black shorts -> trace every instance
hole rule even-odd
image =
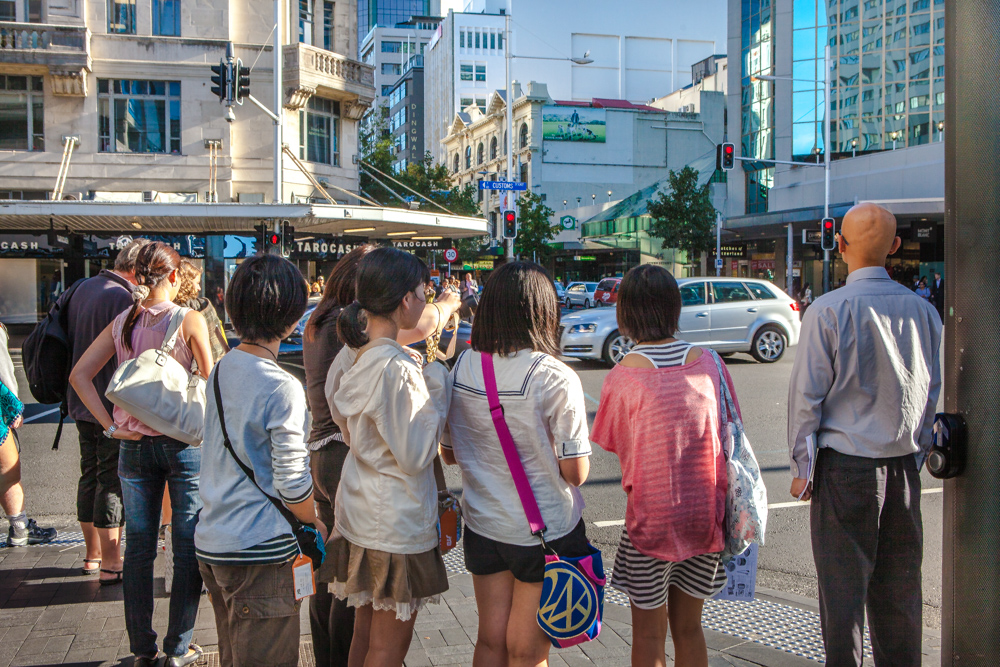
[[[540,543],[536,546],[521,546],[502,543],[480,535],[465,526],[463,539],[466,569],[473,575],[490,575],[510,571],[518,581],[529,583],[542,583],[544,574],[545,554]],[[568,557],[582,557],[590,554],[589,543],[586,536],[584,521],[582,519],[568,535],[546,542],[558,555]]]

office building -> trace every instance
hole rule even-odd
[[[357,0],[357,43],[360,47],[369,31],[377,27],[392,27],[408,21],[413,17],[436,16],[440,14],[440,0]]]
[[[364,37],[360,47],[360,60],[373,68],[376,97],[372,105],[373,110],[385,105],[390,92],[401,76],[410,58],[416,55],[422,56],[428,44],[436,33],[437,27],[442,19],[438,17],[416,16],[392,26],[374,28]]]
[[[896,214],[905,245],[889,262],[894,277],[905,283],[914,275],[927,275],[943,267],[944,157],[944,0],[729,0],[729,53],[741,55],[729,72],[729,118],[740,118],[739,134],[733,123],[728,138],[739,146],[739,155],[763,161],[744,161],[729,175],[725,225],[740,256],[725,269],[747,275],[759,274],[767,262],[763,275],[785,285],[788,226],[792,225],[794,274],[801,284],[822,285],[821,255],[816,244],[802,242],[802,230],[817,230],[824,203],[824,169],[806,164],[821,164],[828,149],[831,157],[831,214],[839,219],[855,201],[878,201]],[[825,84],[824,46],[831,45],[830,93]],[[846,266],[838,261],[833,268],[833,286],[846,276]],[[765,159],[801,162],[803,166],[768,164]],[[824,143],[824,122],[830,122],[830,147]],[[774,81],[754,78],[761,75],[778,77]]]
[[[424,159],[425,147],[423,136],[423,113],[425,96],[422,55],[415,55],[410,59],[402,75],[390,92],[387,104],[388,109],[389,129],[392,134],[393,170],[397,173],[406,169],[408,164],[419,162]]]

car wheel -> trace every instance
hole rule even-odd
[[[572,308],[572,304],[571,300],[567,297],[565,300],[564,304],[567,309],[571,310]]]
[[[591,303],[589,299],[585,299],[583,306],[585,309],[589,309],[591,307]]]
[[[603,305],[601,301],[597,299],[595,299],[595,301],[594,305],[599,308]]]
[[[784,333],[776,327],[770,326],[766,326],[758,330],[753,339],[751,349],[751,353],[754,358],[760,362],[765,363],[772,363],[778,361],[784,354],[786,347],[786,338]]]
[[[635,344],[630,338],[620,333],[619,330],[614,330],[607,338],[604,346],[603,357],[608,364],[613,366],[618,364],[629,352]]]

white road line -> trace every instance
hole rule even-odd
[[[60,408],[56,407],[47,411],[33,415],[29,417],[23,419],[23,423],[29,423],[38,419],[45,416],[59,412]]]
[[[811,503],[807,501],[790,501],[792,502],[773,503],[768,505],[768,509],[778,509],[803,506],[807,506]],[[606,527],[621,526],[625,524],[624,519],[618,520],[597,521],[593,522],[594,526],[599,528]],[[922,489],[922,495],[942,493],[943,487]]]

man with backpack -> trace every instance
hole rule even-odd
[[[104,568],[111,576],[101,578],[115,584],[121,580],[120,529],[122,518],[122,491],[118,473],[119,441],[106,435],[95,417],[88,411],[72,387],[68,387],[67,400],[70,415],[77,424],[81,453],[81,475],[78,486],[77,514],[86,545],[85,573],[95,573]],[[150,241],[140,238],[132,241],[119,252],[112,270],[102,270],[99,274],[80,283],[64,304],[62,297],[56,304],[66,308],[66,333],[70,344],[72,368],[91,344],[118,315],[132,306],[132,289],[135,284],[135,263],[139,250]],[[112,405],[104,396],[104,391],[110,382],[117,365],[113,359],[96,376],[95,383],[108,411],[112,413]]]

